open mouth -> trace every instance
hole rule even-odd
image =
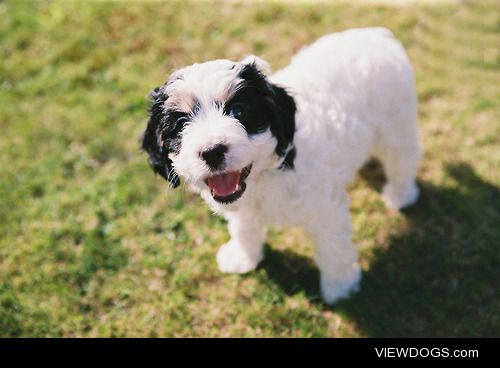
[[[239,171],[224,172],[207,178],[206,177],[205,182],[210,189],[212,197],[218,202],[228,204],[233,202],[240,198],[246,189],[246,185],[245,181],[250,173],[252,164]]]

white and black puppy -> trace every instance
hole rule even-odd
[[[217,60],[194,65],[175,71],[165,84],[152,92],[153,102],[149,121],[143,136],[142,147],[148,153],[152,168],[174,187],[179,186],[181,177],[190,188],[201,195],[214,211],[228,219],[231,240],[218,250],[217,261],[221,272],[244,273],[254,269],[262,259],[266,228],[270,225],[303,227],[316,243],[315,259],[321,273],[321,291],[326,303],[332,303],[358,289],[361,274],[357,259],[357,252],[353,244],[347,187],[357,171],[371,155],[382,161],[388,180],[382,194],[387,206],[398,209],[414,203],[419,195],[415,181],[418,163],[421,156],[417,126],[417,102],[413,71],[404,49],[388,29],[367,27],[324,36],[298,53],[289,66],[270,76],[269,65],[260,58],[252,56],[241,61]]]

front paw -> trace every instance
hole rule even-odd
[[[419,190],[416,184],[412,182],[412,184],[405,186],[397,186],[389,184],[385,185],[382,192],[382,197],[387,208],[399,210],[403,208],[407,207],[413,204],[417,201],[419,194]]]
[[[346,274],[339,277],[331,278],[326,278],[322,276],[320,281],[321,291],[324,300],[327,304],[332,305],[338,301],[346,298],[359,291],[361,278],[361,271],[358,265],[356,264]]]
[[[254,255],[250,254],[243,248],[239,245],[231,241],[230,242],[221,246],[218,251],[217,256],[217,261],[220,271],[224,273],[246,273],[255,269],[260,261],[262,260],[262,254],[258,254]]]

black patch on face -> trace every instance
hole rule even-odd
[[[163,141],[163,146],[169,153],[173,153],[177,154],[180,152],[181,144],[181,136],[180,134],[186,124],[190,118],[190,114],[189,113],[173,110],[167,110],[164,114],[164,116],[158,127],[159,132],[162,143]]]
[[[165,102],[167,98],[161,87],[158,87],[151,93],[152,103],[147,127],[143,134],[141,146],[148,154],[150,164],[154,172],[159,174],[169,182],[172,187],[177,187],[180,183],[180,179],[173,168],[172,163],[168,156],[169,152],[179,153],[181,145],[181,139],[180,134],[189,117],[189,113],[171,110],[165,111]]]
[[[244,66],[240,72],[239,77],[244,80],[243,84],[226,103],[224,106],[224,113],[228,115],[232,115],[239,120],[246,130],[249,135],[261,133],[269,128],[271,132],[277,140],[277,145],[275,151],[278,156],[284,157],[284,161],[280,167],[282,169],[289,169],[293,168],[293,163],[296,153],[295,148],[289,148],[293,143],[293,139],[295,131],[295,118],[296,106],[294,100],[283,88],[268,82],[265,76],[257,69],[256,65],[252,63]]]

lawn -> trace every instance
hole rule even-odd
[[[500,336],[500,4],[495,1],[482,1],[398,6],[324,2],[193,3],[118,3],[2,2],[0,10],[0,336],[270,336],[295,337]],[[420,124],[425,153],[419,172],[422,195],[417,205],[400,214],[384,208],[379,193],[384,179],[379,164],[369,163],[350,188],[355,240],[360,249],[363,278],[361,292],[331,308],[322,303],[318,288],[318,273],[312,261],[312,244],[299,229],[272,229],[266,248],[267,258],[257,270],[244,276],[219,274],[215,260],[216,249],[228,239],[224,221],[214,216],[200,199],[183,188],[172,191],[160,177],[155,178],[138,143],[147,118],[149,90],[162,83],[173,69],[212,58],[238,59],[253,52],[267,59],[275,70],[286,65],[297,50],[323,34],[353,27],[377,25],[387,26],[404,42],[416,71]]]

